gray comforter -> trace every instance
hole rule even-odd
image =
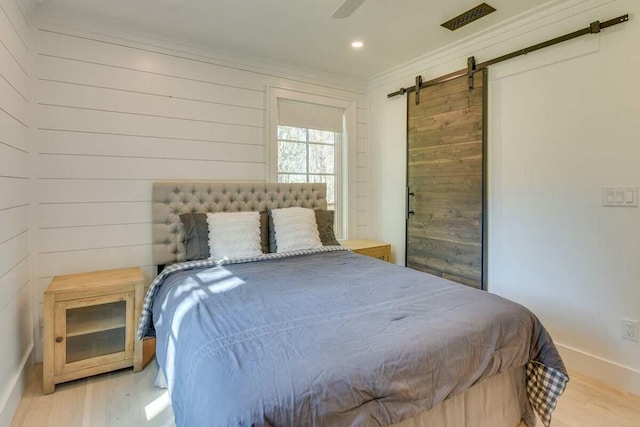
[[[157,339],[157,359],[168,383],[177,426],[366,426],[382,426],[407,419],[489,377],[534,361],[566,376],[565,369],[552,341],[536,317],[524,307],[492,294],[462,286],[446,280],[353,253],[341,251],[177,271],[159,281],[150,302]]]

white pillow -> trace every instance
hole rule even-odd
[[[271,211],[274,227],[276,244],[278,253],[322,247],[322,243],[320,239],[315,214],[312,209],[294,207],[292,208],[275,209]]]
[[[207,222],[209,229],[209,238],[210,258],[215,260],[224,259],[253,257],[262,255],[261,245],[260,218],[259,212],[232,212],[228,213],[207,213]]]

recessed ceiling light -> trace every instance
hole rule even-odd
[[[361,41],[355,41],[351,43],[351,45],[352,47],[358,49],[363,47],[364,45],[365,44]]]

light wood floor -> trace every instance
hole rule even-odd
[[[105,427],[109,426],[126,427],[143,427],[147,426],[166,427],[174,426],[172,413],[166,391],[153,387],[152,382],[156,372],[155,363],[151,363],[144,371],[134,374],[131,369],[123,370],[58,385],[54,394],[42,396],[42,364],[37,364],[31,372],[27,388],[10,427]],[[570,382],[555,411],[552,427],[640,427],[640,397],[623,393],[583,376],[572,373]]]

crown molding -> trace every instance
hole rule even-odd
[[[617,0],[553,0],[538,7],[458,41],[406,62],[375,76],[369,80],[369,90],[381,86],[387,86],[395,82],[404,82],[411,81],[413,76],[423,73],[427,70],[438,68],[451,63],[449,69],[442,74],[466,67],[466,63],[458,63],[460,58],[466,58],[486,49],[532,34],[567,21],[576,16],[610,3]]]
[[[58,29],[80,36],[89,36],[97,40],[130,44],[153,52],[166,53],[209,63],[272,76],[317,86],[349,92],[362,96],[366,89],[366,82],[344,76],[319,72],[291,64],[286,64],[261,58],[247,56],[213,48],[191,40],[162,34],[149,29],[136,27],[132,25],[81,11],[65,6],[45,2],[37,10],[36,29]]]

